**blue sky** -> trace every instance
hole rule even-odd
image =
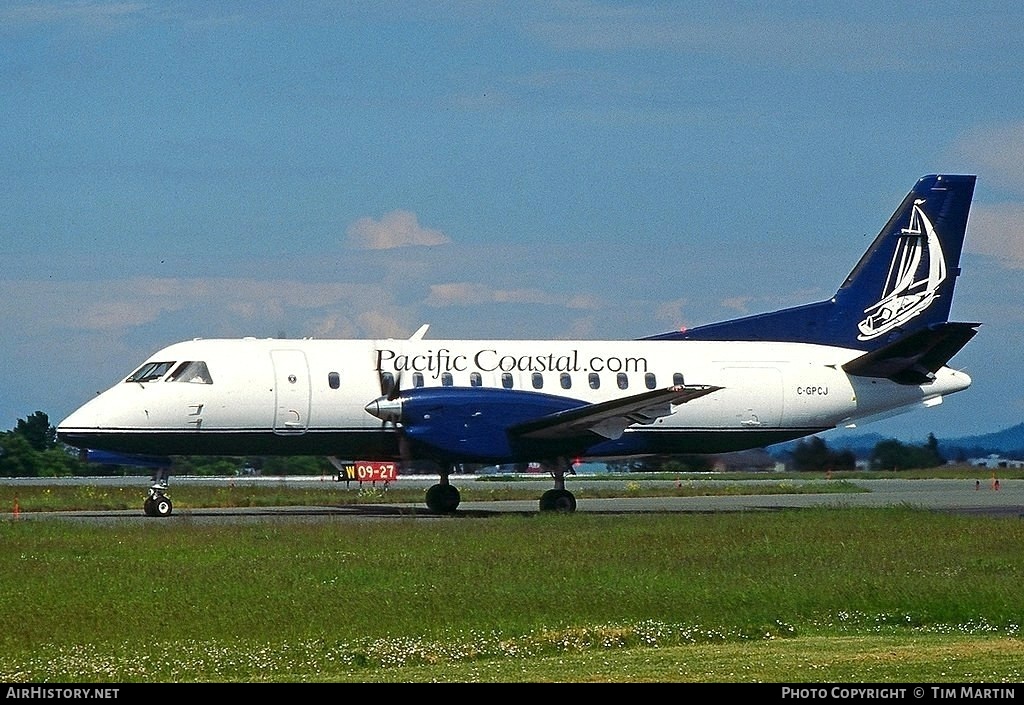
[[[914,182],[928,172],[973,173],[979,177],[952,317],[983,323],[978,335],[952,362],[973,376],[975,385],[938,406],[860,428],[913,442],[1000,430],[1023,421],[1024,297],[1024,6],[1019,3],[799,2],[192,2],[16,1],[0,4],[0,263],[0,430],[41,409],[56,422],[165,344],[198,336],[405,337],[427,322],[431,338],[631,338],[829,298]]]

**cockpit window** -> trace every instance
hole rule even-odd
[[[173,360],[168,362],[154,362],[146,363],[125,380],[128,382],[146,382],[161,379],[174,364]]]
[[[187,361],[179,364],[178,366],[167,379],[167,381],[184,382],[203,384],[212,384],[212,379],[205,361]]]

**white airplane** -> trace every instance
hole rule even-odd
[[[455,512],[461,497],[448,478],[458,464],[541,462],[552,474],[555,486],[540,497],[540,510],[575,511],[576,499],[564,484],[572,461],[658,455],[718,453],[761,447],[941,402],[944,396],[968,388],[971,378],[946,364],[974,336],[980,324],[948,321],[976,177],[972,175],[929,175],[917,182],[832,298],[826,301],[633,340],[426,340],[424,326],[407,340],[216,339],[179,342],[155,353],[127,377],[68,416],[57,428],[59,440],[79,448],[148,455],[307,455],[400,462],[434,461],[441,479],[425,493],[426,506],[437,513]],[[144,507],[147,515],[166,516],[173,508],[160,483],[151,490]]]

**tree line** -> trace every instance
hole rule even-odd
[[[924,445],[905,444],[895,439],[883,440],[876,444],[869,458],[869,465],[872,470],[891,470],[895,471],[938,467],[946,464],[947,460],[939,450],[938,442],[934,434],[929,434]],[[798,442],[792,452],[792,469],[798,471],[830,471],[853,470],[856,466],[856,455],[848,449],[839,451],[830,449],[822,439],[815,436]]]

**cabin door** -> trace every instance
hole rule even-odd
[[[307,430],[309,424],[311,391],[308,366],[304,352],[297,350],[273,350],[271,354],[275,379],[275,405],[274,432],[281,435],[302,434]]]

